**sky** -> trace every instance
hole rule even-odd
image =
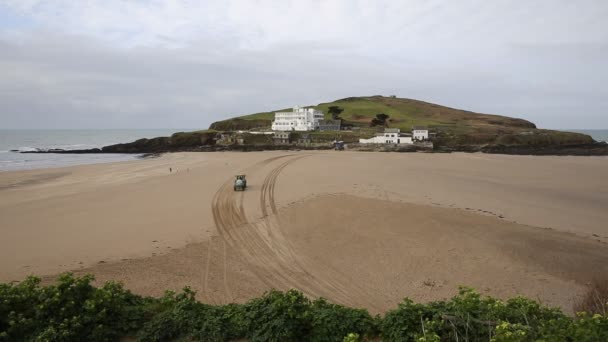
[[[457,1],[415,0],[312,0],[308,1],[184,0],[0,0],[0,128],[205,128],[214,121],[238,115],[302,105],[312,105],[352,96],[395,95],[473,111],[524,118],[544,128],[608,128],[608,0],[528,0],[461,0]]]

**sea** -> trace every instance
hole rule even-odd
[[[76,165],[124,161],[136,159],[140,155],[128,154],[24,154],[11,151],[32,151],[38,149],[60,148],[64,150],[98,148],[112,144],[130,142],[142,138],[151,138],[161,136],[167,136],[180,131],[192,131],[197,129],[115,129],[93,130],[10,130],[0,129],[0,172],[22,170],[60,167]],[[573,129],[568,131],[578,132],[590,135],[597,141],[608,141],[608,129],[600,130],[587,130]]]
[[[130,142],[142,138],[151,138],[161,136],[167,136],[179,131],[192,131],[197,129],[113,129],[91,130],[80,129],[58,130],[48,130],[0,129],[0,172],[10,171],[60,167],[75,165],[91,164],[124,161],[136,159],[140,155],[128,154],[24,154],[13,151],[32,151],[39,149],[59,148],[67,150],[97,148],[113,144]]]

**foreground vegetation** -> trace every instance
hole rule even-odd
[[[195,293],[188,288],[179,293],[169,292],[161,298],[142,297],[131,293],[118,283],[110,282],[99,288],[92,287],[92,276],[78,278],[69,273],[61,276],[55,285],[41,287],[40,279],[32,277],[18,283],[0,285],[0,341],[7,341],[109,341],[131,336],[142,341],[166,341],[173,340],[218,341],[244,340],[251,341],[360,341],[368,340],[403,341],[608,341],[608,317],[603,303],[596,307],[601,313],[580,313],[574,318],[566,316],[558,309],[548,308],[526,298],[516,297],[505,302],[489,297],[482,297],[472,289],[462,288],[459,294],[450,300],[419,304],[407,299],[383,316],[372,317],[366,310],[350,308],[330,303],[322,299],[311,301],[300,292],[293,290],[286,292],[271,291],[245,304],[230,304],[217,307],[195,301]]]

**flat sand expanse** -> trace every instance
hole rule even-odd
[[[293,152],[211,153],[178,153],[147,160],[54,169],[0,173],[0,282],[19,280],[30,274],[46,276],[47,282],[63,270],[95,274],[99,281],[120,280],[137,294],[160,295],[167,289],[179,289],[187,285],[197,290],[200,299],[211,303],[242,302],[271,288],[297,288],[312,296],[322,296],[339,303],[365,307],[376,313],[391,309],[405,296],[422,301],[446,298],[456,293],[458,285],[472,286],[485,293],[501,297],[523,294],[569,311],[573,299],[584,290],[585,283],[598,274],[608,273],[608,157],[542,157],[460,154],[321,152]],[[246,173],[249,187],[244,193],[232,191],[233,174]]]

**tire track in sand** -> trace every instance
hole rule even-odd
[[[244,194],[252,191],[248,191],[235,193],[232,188],[232,180],[228,180],[218,191],[214,197],[212,204],[213,215],[219,235],[227,242],[233,252],[237,253],[241,260],[254,269],[254,273],[267,287],[292,288],[295,284],[291,275],[293,271],[284,265],[267,239],[256,225],[249,222],[245,214],[243,203]],[[280,165],[284,167],[302,156],[287,161]],[[270,162],[266,160],[253,166]],[[280,159],[276,157],[270,161]]]
[[[282,164],[271,171],[263,182],[260,198],[260,206],[262,210],[264,227],[268,231],[269,241],[278,257],[282,258],[284,264],[292,267],[297,277],[293,286],[314,297],[329,297],[336,301],[346,305],[357,305],[362,304],[371,308],[376,307],[375,302],[369,300],[370,296],[361,288],[353,283],[349,277],[340,272],[325,265],[313,262],[307,257],[298,255],[295,251],[291,242],[283,233],[277,216],[278,212],[275,200],[275,187],[278,177],[283,169],[300,157],[293,159]]]
[[[225,235],[229,230],[239,226],[247,222],[242,204],[243,193],[233,193],[232,184],[233,180],[229,179],[221,185],[221,186],[215,194],[212,200],[212,208],[214,220],[217,231],[223,242],[223,250],[221,263],[222,265],[222,288],[225,300],[227,296],[232,300],[234,299],[229,288],[227,278],[227,250],[231,246],[226,246],[227,238]],[[208,243],[207,254],[205,261],[205,267],[203,275],[203,291],[208,294],[213,298],[212,293],[215,292],[209,284],[210,265],[213,257],[212,248],[212,240],[210,239]],[[248,173],[256,169],[277,160],[291,156],[289,155],[281,155],[262,160],[247,168],[243,173]],[[236,210],[234,201],[237,196],[240,202],[238,210]],[[229,228],[223,229],[219,227]]]
[[[260,207],[263,218],[260,222],[250,223],[245,214],[243,203],[243,196],[254,193],[250,191],[235,193],[232,188],[232,178],[224,183],[214,196],[212,204],[212,209],[215,223],[219,234],[229,246],[230,250],[238,255],[240,260],[250,266],[258,279],[270,288],[298,288],[308,295],[315,297],[328,297],[343,304],[353,304],[353,298],[357,298],[356,302],[360,303],[365,302],[368,297],[363,290],[353,285],[351,280],[337,272],[326,267],[307,261],[303,262],[302,258],[296,254],[290,242],[284,235],[276,218],[277,210],[274,198],[274,191],[277,179],[283,169],[306,155],[302,155],[287,160],[271,170],[262,183],[260,194]],[[223,282],[225,296],[231,298],[228,282],[224,273]],[[253,166],[260,166],[290,155],[269,158]],[[321,279],[314,275],[310,268],[323,271]],[[369,307],[374,307],[374,303],[365,303]],[[227,264],[224,256],[224,272]]]

